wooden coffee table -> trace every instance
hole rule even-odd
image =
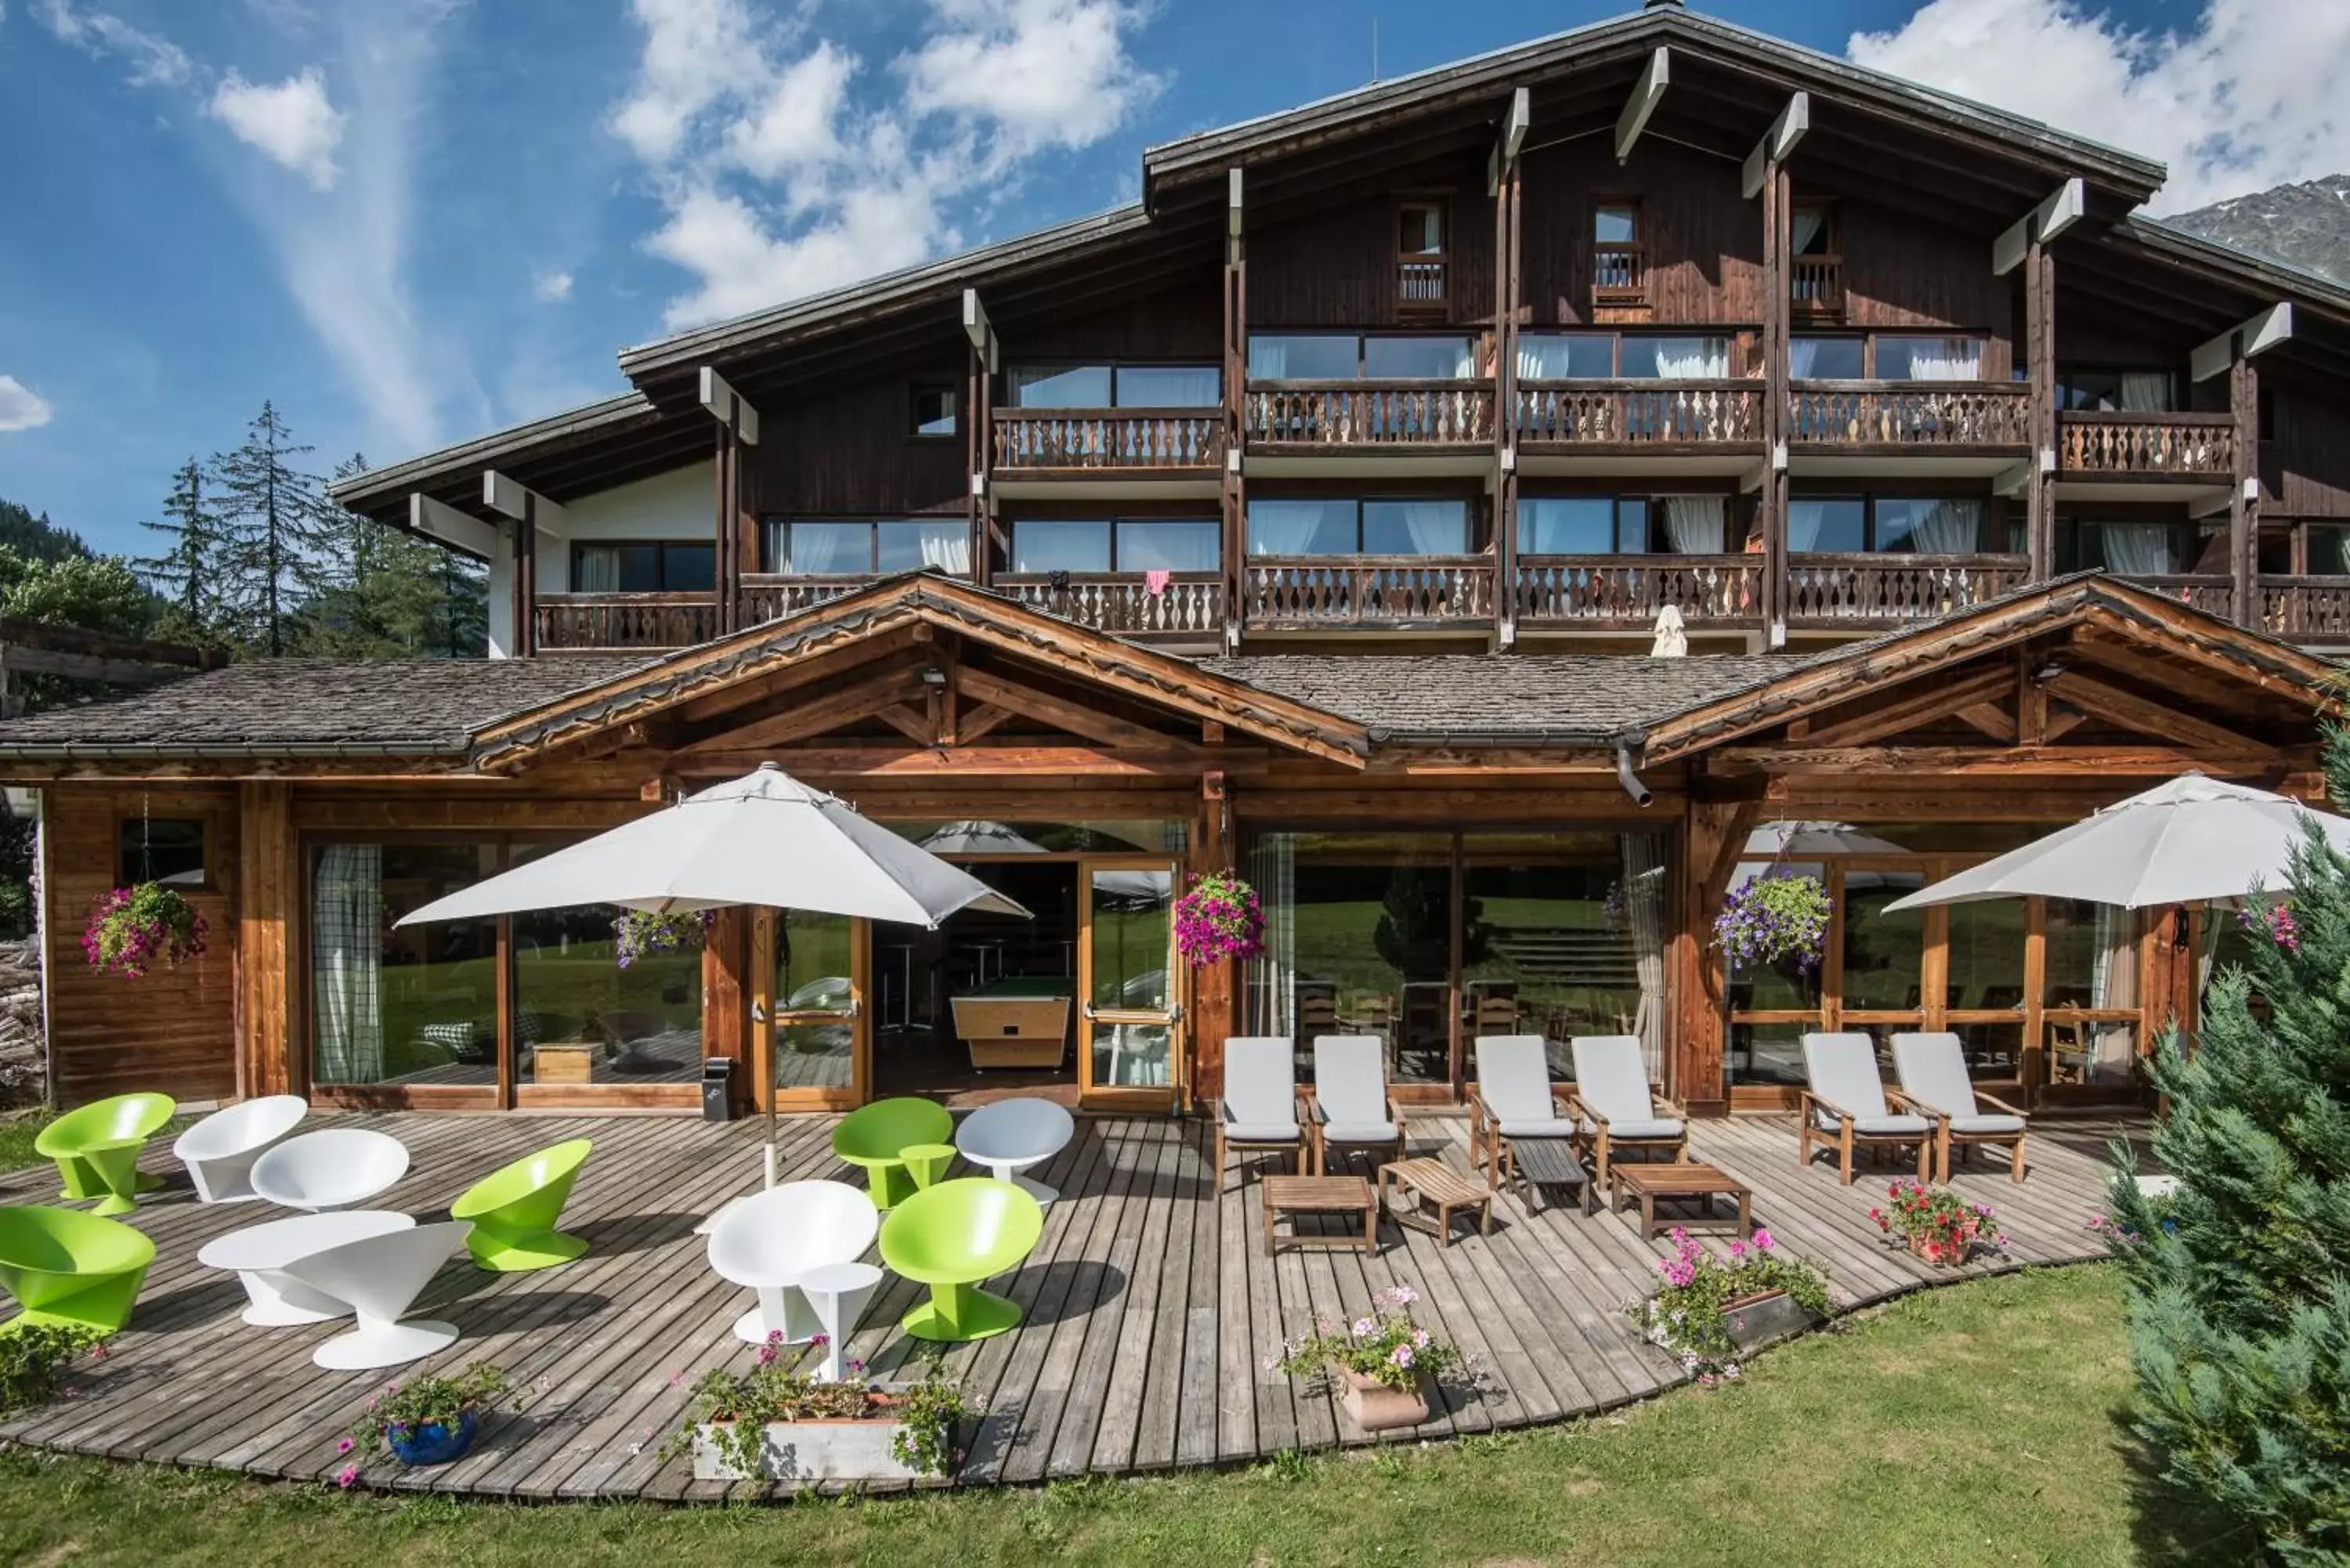
[[[1479,1217],[1481,1233],[1491,1234],[1491,1189],[1482,1182],[1471,1179],[1436,1158],[1416,1158],[1383,1164],[1378,1170],[1379,1205],[1402,1223],[1406,1215],[1417,1215],[1424,1205],[1435,1209],[1435,1234],[1448,1245],[1451,1238],[1453,1211],[1472,1209]],[[1397,1214],[1390,1200],[1399,1191],[1408,1203],[1403,1214]]]
[[[1617,1195],[1639,1200],[1643,1237],[1652,1237],[1675,1223],[1669,1217],[1660,1223],[1655,1215],[1659,1199],[1694,1201],[1708,1210],[1713,1196],[1728,1197],[1736,1199],[1738,1236],[1742,1240],[1752,1235],[1751,1189],[1715,1166],[1687,1163],[1627,1163],[1610,1166],[1616,1192],[1609,1199],[1613,1210]]]
[[[1571,1139],[1518,1137],[1510,1139],[1511,1162],[1516,1175],[1524,1183],[1529,1214],[1540,1212],[1540,1189],[1546,1187],[1562,1187],[1579,1200],[1586,1215],[1596,1211],[1596,1192],[1586,1164]]]
[[[1358,1176],[1267,1176],[1261,1178],[1264,1227],[1269,1253],[1277,1253],[1283,1247],[1316,1246],[1330,1249],[1354,1249],[1368,1254],[1377,1252],[1376,1225],[1378,1205],[1369,1182]],[[1310,1214],[1360,1214],[1362,1220],[1361,1235],[1320,1233],[1281,1232],[1277,1228],[1278,1216],[1285,1212],[1295,1217]]]

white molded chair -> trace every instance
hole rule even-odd
[[[413,1228],[417,1221],[408,1214],[382,1210],[286,1216],[232,1231],[207,1243],[196,1255],[200,1265],[236,1272],[249,1297],[241,1320],[252,1326],[290,1326],[327,1321],[350,1314],[349,1303],[310,1289],[286,1272],[290,1262],[348,1242]]]
[[[1679,1105],[1657,1093],[1647,1072],[1643,1040],[1636,1034],[1575,1036],[1570,1043],[1576,1081],[1568,1105],[1577,1123],[1576,1136],[1593,1149],[1593,1179],[1599,1189],[1611,1190],[1611,1171],[1618,1154],[1630,1150],[1669,1154],[1676,1162],[1687,1159],[1686,1114]]]
[[[445,1262],[463,1246],[470,1222],[448,1221],[357,1239],[286,1262],[282,1271],[300,1285],[323,1296],[349,1304],[358,1326],[318,1345],[311,1356],[315,1365],[329,1370],[370,1370],[396,1366],[428,1355],[455,1342],[460,1334],[455,1325],[437,1320],[400,1321]]]
[[[1471,1113],[1470,1153],[1472,1172],[1482,1162],[1491,1187],[1499,1188],[1513,1173],[1514,1162],[1510,1145],[1512,1137],[1572,1139],[1576,1130],[1573,1117],[1560,1116],[1561,1106],[1551,1079],[1546,1040],[1539,1034],[1481,1035],[1473,1044],[1478,1081],[1468,1089]]]
[[[1296,1160],[1300,1174],[1305,1173],[1305,1134],[1298,1116],[1298,1098],[1293,1044],[1288,1038],[1234,1036],[1226,1041],[1222,1094],[1219,1100],[1214,1165],[1219,1189],[1228,1149],[1284,1151]]]
[[[827,1382],[842,1382],[847,1342],[858,1324],[868,1304],[884,1280],[884,1270],[862,1262],[822,1265],[801,1275],[798,1286],[828,1341],[820,1376]]]
[[[993,1179],[1018,1185],[1042,1206],[1050,1204],[1058,1195],[1055,1189],[1014,1173],[1050,1159],[1066,1147],[1075,1135],[1074,1118],[1066,1109],[1053,1101],[1031,1096],[997,1101],[969,1113],[958,1127],[954,1143],[966,1159],[988,1168]]]
[[[331,1128],[294,1137],[265,1152],[252,1168],[251,1181],[255,1194],[281,1206],[314,1212],[351,1207],[390,1188],[407,1172],[410,1153],[397,1138],[380,1132],[364,1128]]]
[[[1892,1040],[1893,1057],[1902,1092],[1918,1110],[1934,1118],[1938,1179],[1949,1182],[1955,1151],[1972,1145],[2007,1145],[2010,1149],[2011,1179],[2018,1184],[2024,1180],[2027,1118],[2019,1108],[1976,1090],[1968,1074],[1961,1040],[1952,1032],[1894,1033]]]
[[[1377,1035],[1325,1035],[1315,1038],[1312,1142],[1315,1175],[1326,1173],[1329,1146],[1392,1147],[1397,1160],[1403,1157],[1405,1144],[1404,1116],[1388,1090],[1384,1041]]]
[[[1847,1186],[1854,1180],[1854,1153],[1856,1147],[1898,1147],[1915,1144],[1918,1150],[1917,1171],[1920,1182],[1929,1177],[1932,1124],[1908,1108],[1907,1100],[1884,1091],[1874,1042],[1864,1033],[1807,1033],[1801,1039],[1807,1085],[1799,1097],[1799,1164],[1808,1168],[1815,1144],[1837,1151],[1841,1180]]]
[[[785,1183],[739,1200],[723,1212],[708,1241],[710,1266],[723,1279],[755,1291],[757,1303],[733,1324],[737,1338],[758,1345],[780,1332],[785,1344],[803,1344],[826,1329],[799,1286],[804,1275],[827,1265],[858,1262],[877,1238],[880,1217],[868,1196],[853,1186],[836,1181],[808,1180]]]
[[[251,1168],[262,1155],[295,1131],[308,1112],[307,1101],[296,1096],[272,1096],[241,1101],[213,1113],[184,1131],[173,1144],[173,1152],[188,1170],[201,1203],[250,1202],[260,1198],[251,1186]]]

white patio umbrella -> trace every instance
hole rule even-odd
[[[1905,855],[1904,846],[1837,821],[1779,820],[1762,824],[1752,832],[1743,848],[1744,855],[1768,858],[1744,860],[1734,867],[1730,886],[1735,888],[1767,873],[1825,877],[1825,866],[1815,857],[1826,855]],[[1847,874],[1846,889],[1884,886],[1889,874],[1862,872]]]
[[[921,847],[935,854],[998,855],[1047,853],[1043,846],[1003,824],[975,818],[945,824],[919,841]]]
[[[797,782],[770,762],[754,772],[419,908],[394,922],[398,925],[604,904],[659,913],[689,912],[730,906],[768,907],[923,925],[931,928],[965,908],[1028,918],[1029,911],[977,878],[859,814],[838,798]],[[775,1109],[769,1093],[768,1180],[775,1179]]]
[[[2314,819],[2335,847],[2350,853],[2350,819],[2318,812],[2284,795],[2189,774],[2100,810],[2083,821],[1887,905],[1887,911],[2032,895],[2068,898],[2132,909],[2245,898],[2256,883],[2266,895],[2290,890],[2290,851],[2303,839],[2304,823]]]

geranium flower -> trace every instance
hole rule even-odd
[[[359,1471],[357,1466],[349,1466],[339,1471],[335,1479],[338,1487],[348,1490],[354,1486],[358,1479]]]

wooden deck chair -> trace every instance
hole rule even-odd
[[[1315,1175],[1326,1174],[1327,1150],[1330,1145],[1391,1148],[1396,1160],[1404,1158],[1405,1116],[1388,1091],[1383,1041],[1373,1035],[1324,1035],[1314,1040],[1314,1085],[1308,1096],[1309,1123]]]
[[[1590,1151],[1595,1186],[1610,1190],[1610,1170],[1617,1157],[1627,1152],[1669,1153],[1675,1163],[1687,1161],[1687,1112],[1655,1090],[1647,1075],[1642,1040],[1634,1034],[1575,1036],[1570,1044],[1576,1077],[1568,1108],[1576,1124],[1576,1138]]]
[[[1563,1106],[1551,1083],[1545,1041],[1538,1034],[1482,1035],[1473,1043],[1477,1076],[1467,1091],[1471,1116],[1470,1154],[1472,1171],[1483,1165],[1490,1188],[1499,1189],[1515,1177],[1515,1161],[1510,1140],[1514,1137],[1574,1139],[1576,1126],[1572,1116],[1562,1115]]]
[[[1928,1117],[1915,1113],[1898,1093],[1888,1097],[1881,1080],[1874,1042],[1866,1033],[1806,1033],[1801,1039],[1807,1084],[1800,1097],[1799,1166],[1809,1168],[1815,1145],[1836,1151],[1841,1182],[1853,1183],[1855,1149],[1913,1147],[1917,1149],[1917,1176],[1921,1182],[1929,1179],[1933,1129]]]
[[[1305,1174],[1305,1135],[1300,1123],[1293,1043],[1286,1037],[1232,1037],[1226,1041],[1223,1093],[1219,1101],[1216,1131],[1215,1168],[1220,1191],[1228,1150],[1282,1152],[1295,1161],[1300,1174]]]
[[[2024,1181],[2027,1117],[2019,1109],[1975,1089],[1969,1076],[1959,1035],[1950,1033],[1907,1033],[1892,1035],[1893,1055],[1901,1090],[1917,1110],[1934,1119],[1934,1151],[1939,1180],[1946,1182],[1950,1179],[1954,1149],[1975,1145],[2008,1146],[2012,1182]]]

